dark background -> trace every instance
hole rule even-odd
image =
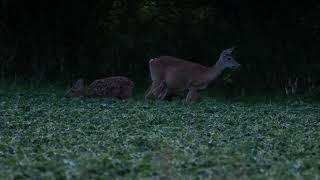
[[[163,55],[170,55],[194,61],[208,66],[214,64],[222,50],[234,46],[238,46],[233,55],[242,65],[241,70],[233,72],[229,71],[225,72],[220,80],[224,86],[233,89],[251,89],[271,91],[282,91],[289,79],[298,79],[298,86],[303,91],[318,84],[320,79],[320,2],[314,1],[264,1],[232,0],[225,1],[177,0],[68,0],[27,1],[17,0],[0,0],[0,67],[2,79],[16,79],[37,82],[62,82],[69,83],[80,77],[90,80],[115,75],[124,75],[135,80],[137,84],[149,81],[148,59]]]

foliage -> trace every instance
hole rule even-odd
[[[319,104],[296,99],[253,101],[218,99],[211,97],[203,98],[201,102],[195,103],[189,103],[179,100],[171,102],[145,101],[138,97],[125,101],[104,98],[100,99],[88,98],[65,99],[59,94],[44,91],[38,92],[21,91],[17,92],[2,91],[0,98],[0,179],[33,178],[47,179],[108,178],[175,178],[182,179],[188,178],[241,179],[258,179],[262,178],[287,179],[316,179],[320,176],[319,161],[320,143]]]
[[[46,81],[50,80],[71,82],[80,77],[91,80],[101,77],[121,74],[136,79],[146,78],[148,74],[147,60],[162,55],[170,55],[179,57],[206,65],[212,65],[217,59],[220,51],[231,46],[237,45],[236,57],[243,65],[241,71],[233,83],[235,88],[249,88],[282,89],[288,79],[299,78],[300,83],[309,77],[319,83],[319,30],[319,2],[315,1],[302,2],[250,1],[203,1],[181,0],[175,1],[161,0],[139,0],[135,1],[117,0],[82,1],[71,0],[67,1],[57,0],[48,2],[32,1],[2,0],[0,8],[0,56],[1,78],[9,78],[16,77],[29,80]]]

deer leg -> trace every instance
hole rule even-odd
[[[146,99],[150,98],[151,94],[151,90],[152,86],[153,85],[149,86],[145,93],[145,99]]]
[[[166,86],[165,89],[163,89],[161,93],[159,93],[158,97],[160,100],[164,100],[166,96],[168,93],[168,89]]]
[[[151,98],[153,95],[152,91],[153,87],[153,83],[151,86],[150,85],[145,94],[145,100]]]
[[[165,96],[166,97],[168,93],[168,88],[165,82],[163,81],[162,81],[157,88],[158,89],[155,89],[153,93],[158,99],[163,100],[164,100]]]
[[[127,99],[132,96],[132,88],[130,87],[122,87],[120,90],[118,97],[119,98],[123,100],[123,99]]]
[[[154,94],[157,89],[159,88],[160,84],[160,83],[154,81],[152,84],[147,90],[145,94],[145,99],[147,99],[152,97],[156,94]]]
[[[186,98],[186,101],[196,101],[198,98],[198,93],[196,88],[190,88]]]

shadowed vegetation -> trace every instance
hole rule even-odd
[[[139,0],[135,1],[117,0],[82,1],[71,0],[67,1],[58,0],[52,1],[33,1],[1,0],[0,13],[0,69],[2,78],[16,78],[35,82],[58,81],[66,81],[70,83],[80,78],[88,79],[88,81],[113,75],[123,75],[139,80],[141,84],[148,79],[147,60],[162,55],[170,55],[200,63],[207,66],[211,65],[216,61],[221,50],[233,46],[237,46],[235,56],[243,66],[240,72],[236,75],[225,74],[234,89],[242,88],[244,92],[252,90],[283,91],[289,80],[298,78],[298,86],[301,92],[307,91],[313,86],[319,87],[320,68],[319,63],[320,56],[319,49],[320,31],[319,2],[315,1],[302,2],[284,1],[237,1],[233,0],[225,1],[203,1],[181,0],[177,1],[159,0]]]

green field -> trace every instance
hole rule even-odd
[[[169,102],[151,101],[145,101],[140,97],[135,97],[127,101],[103,98],[97,99],[87,98],[65,99],[59,94],[50,92],[28,93],[13,93],[1,92],[0,97],[0,179],[55,179],[126,178],[130,179],[145,178],[184,179],[188,178],[231,179],[263,179],[267,178],[280,179],[320,179],[320,104],[297,99],[267,100],[260,100],[253,102],[244,101],[240,99],[216,99],[212,97],[207,97],[196,103],[187,103],[182,100]]]

